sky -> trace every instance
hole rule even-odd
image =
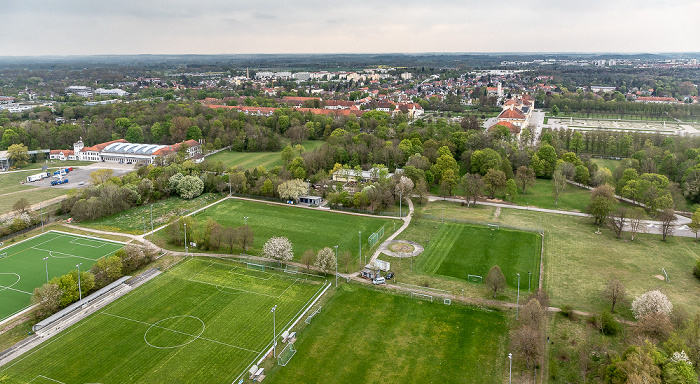
[[[700,52],[700,1],[694,0],[518,0],[410,0],[394,1],[360,0],[351,1],[267,0],[241,1],[235,0],[4,0],[0,2],[3,36],[0,40],[0,56],[83,55],[112,54],[238,54],[261,53],[410,53],[433,52],[619,52],[623,53]]]

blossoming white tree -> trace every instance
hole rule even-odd
[[[315,264],[314,263],[315,267],[319,268],[322,272],[327,273],[333,269],[335,265],[335,258],[334,251],[329,247],[325,247],[318,252]]]
[[[288,238],[284,237],[272,237],[264,244],[263,249],[263,255],[266,257],[275,259],[279,261],[287,261],[293,258],[292,244]]]
[[[651,290],[643,294],[635,299],[632,304],[632,310],[636,319],[640,319],[647,315],[657,313],[668,316],[672,313],[673,306],[667,296],[658,290]]]

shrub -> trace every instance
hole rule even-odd
[[[576,315],[572,306],[570,305],[566,305],[562,307],[561,312],[562,315],[570,319],[571,320],[576,320]]]
[[[601,332],[605,335],[611,336],[617,334],[620,330],[620,326],[614,318],[611,313],[607,311],[603,311],[599,318],[599,324]]]
[[[668,316],[672,313],[673,306],[672,304],[665,294],[658,290],[652,290],[643,294],[635,299],[632,304],[632,310],[636,319],[640,319],[645,316],[652,313],[660,313]]]
[[[696,278],[700,279],[700,258],[696,263],[696,264],[693,270],[693,273]]]

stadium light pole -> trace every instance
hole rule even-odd
[[[275,305],[271,310],[271,311],[273,315],[273,337],[272,341],[273,345],[273,357],[276,358],[276,311],[277,305]]]
[[[361,249],[362,251],[361,245],[362,241],[361,240],[361,231],[359,231],[359,260],[360,266],[362,263],[362,254]]]
[[[531,271],[528,271],[528,293],[532,292],[531,291]]]
[[[42,202],[40,202],[40,207],[41,223],[42,233],[44,232],[43,217],[43,209]]]
[[[508,354],[509,362],[509,384],[512,383],[512,353],[510,353]]]
[[[335,287],[337,287],[337,276],[338,278],[337,269],[337,263],[338,259],[337,254],[338,245],[336,245],[334,246],[335,250]]]
[[[188,249],[187,245],[186,228],[186,223],[183,222],[184,227],[184,231],[185,247],[185,255],[187,258]]]
[[[82,263],[80,263],[76,265],[76,266],[78,270],[78,279],[79,287],[78,285],[79,291],[79,300],[82,300],[81,282],[80,273],[80,265],[82,265]]]
[[[245,222],[245,226],[247,226],[247,219],[249,219],[249,217],[244,217]]]
[[[519,273],[517,274],[518,280],[518,289],[516,305],[516,320],[518,320],[519,310],[519,291],[520,279],[520,275]]]
[[[151,204],[150,207],[151,226],[151,243],[153,240],[153,204]]]
[[[402,192],[400,189],[400,216],[402,219]]]
[[[47,284],[49,280],[48,269],[48,261],[49,257],[44,257],[43,259],[45,262],[46,276]]]
[[[228,172],[229,186],[229,196],[233,195],[232,194],[231,178],[231,174],[229,173]]]

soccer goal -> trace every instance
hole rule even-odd
[[[665,268],[662,268],[662,271],[665,277],[666,282],[670,283],[670,280],[666,271],[665,272]],[[0,255],[0,258],[2,258],[2,255]]]
[[[0,259],[6,258],[7,257],[7,253],[6,251],[1,253],[0,254]]]
[[[285,273],[296,274],[298,273],[298,266],[286,264],[284,270]]]
[[[319,313],[320,313],[322,308],[320,305],[320,307],[306,318],[305,322],[306,324],[310,324],[311,320]]]
[[[414,292],[410,292],[411,299],[417,299],[429,301],[432,303],[433,301],[433,297],[434,296],[425,294]]]
[[[496,224],[487,224],[487,227],[493,230],[497,230],[500,229],[500,226]]]
[[[468,274],[468,281],[471,282],[478,283],[482,283],[483,281],[483,277],[479,275],[474,275]]]
[[[247,262],[247,269],[253,270],[264,271],[265,271],[266,266],[264,265]]]
[[[294,343],[290,343],[286,345],[286,347],[279,353],[278,358],[278,364],[281,366],[286,366],[296,352],[296,349]]]

